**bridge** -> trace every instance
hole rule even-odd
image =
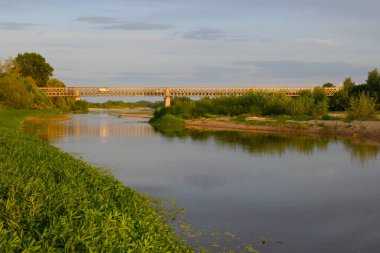
[[[48,97],[74,97],[78,100],[82,97],[108,97],[139,96],[159,96],[164,97],[165,107],[170,106],[170,97],[175,96],[184,96],[188,97],[193,96],[216,96],[239,95],[243,95],[252,92],[275,93],[283,93],[289,96],[298,96],[299,92],[303,90],[309,90],[311,91],[315,88],[309,87],[42,87],[41,89],[46,93]],[[325,92],[327,96],[332,96],[342,88],[332,87],[334,88],[324,88]]]

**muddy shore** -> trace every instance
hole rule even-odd
[[[289,120],[284,123],[281,126],[272,120],[260,118],[260,119],[243,122],[236,122],[227,118],[222,119],[186,120],[186,127],[207,130],[223,130],[244,131],[268,133],[276,133],[297,135],[301,134],[304,135],[328,137],[350,140],[356,143],[363,143],[378,146],[380,147],[380,121],[345,121],[341,120],[329,121],[321,120],[299,121],[293,121]]]

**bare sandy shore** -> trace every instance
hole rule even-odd
[[[222,130],[245,131],[268,133],[285,133],[298,135],[298,134],[314,136],[332,137],[342,139],[348,139],[354,142],[367,143],[365,144],[375,145],[380,147],[380,121],[344,121],[340,120],[332,121],[317,120],[303,121],[287,121],[282,125],[277,126],[273,120],[260,118],[256,120],[252,119],[246,122],[235,122],[227,118],[222,118],[219,119],[190,120],[186,121],[186,126],[190,128],[209,130]]]
[[[111,116],[124,117],[131,117],[148,118],[152,118],[153,114],[145,113],[114,113],[110,115],[113,115]]]

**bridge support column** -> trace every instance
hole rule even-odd
[[[78,88],[76,88],[75,91],[75,101],[79,101],[80,99],[80,92]]]
[[[164,99],[164,106],[166,107],[170,107],[171,103],[171,99],[170,96],[165,96]]]

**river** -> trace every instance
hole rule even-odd
[[[159,198],[175,200],[180,207],[187,208],[182,221],[186,222],[176,229],[187,232],[183,235],[194,247],[202,246],[214,252],[232,250],[246,253],[256,248],[260,253],[271,252],[325,252],[377,252],[380,248],[380,167],[379,151],[377,147],[324,138],[221,131],[214,132],[190,131],[177,135],[170,136],[156,132],[143,118],[113,117],[105,111],[82,115],[72,115],[72,120],[56,123],[24,126],[26,130],[48,139],[54,145],[112,173],[118,180],[142,193],[147,193]]]

